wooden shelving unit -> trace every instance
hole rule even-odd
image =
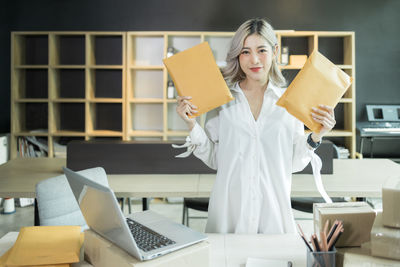
[[[11,158],[18,157],[17,142],[19,136],[35,136],[47,139],[49,157],[54,157],[54,143],[63,138],[88,140],[99,137],[118,137],[123,140],[125,113],[125,103],[126,33],[122,32],[12,32],[11,88]]]
[[[167,99],[167,85],[170,78],[161,60],[167,56],[168,47],[173,47],[176,53],[205,41],[209,43],[218,65],[223,66],[233,32],[164,32],[12,32],[11,92],[11,155],[13,159],[17,156],[17,141],[19,136],[35,136],[47,138],[49,149],[48,157],[54,157],[53,144],[60,138],[70,138],[86,140],[108,138],[119,140],[183,140],[187,134],[186,126],[176,113],[176,99]],[[276,31],[280,46],[288,46],[291,55],[310,55],[313,50],[317,49],[355,79],[355,69],[354,32],[342,32]],[[339,103],[337,118],[342,118],[342,123],[330,133],[328,137],[343,138],[353,158],[355,157],[355,81]],[[280,68],[289,82],[294,78],[300,68],[289,64]],[[198,118],[200,124],[204,125],[205,115]]]

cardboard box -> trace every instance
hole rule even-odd
[[[307,55],[290,55],[289,60],[289,64],[290,66],[302,68],[307,60]]]
[[[364,243],[361,247],[343,248],[337,249],[336,258],[336,267],[349,267],[370,266],[379,267],[398,266],[400,267],[400,261],[398,261],[377,257],[371,256],[370,246],[370,242]]]
[[[340,203],[315,203],[313,208],[314,216],[314,227],[315,233],[319,235],[325,224],[326,220],[329,220],[329,229],[335,220],[342,220],[344,225],[344,232],[336,243],[336,247],[343,247],[360,246],[361,244],[370,240],[371,229],[376,215],[374,210],[365,202],[344,202]]]
[[[383,225],[393,227],[400,228],[400,210],[399,206],[400,200],[400,177],[394,177],[388,179],[384,184],[382,190],[383,217]]]
[[[184,267],[188,266],[195,267],[205,267],[209,266],[209,243],[205,241],[196,244],[148,261],[140,261],[135,258],[117,246],[90,230],[87,230],[85,234],[84,248],[86,261],[90,262],[93,266],[100,267],[107,267],[111,266],[126,267]]]
[[[380,211],[377,215],[371,231],[371,254],[374,256],[378,256],[387,258],[392,259],[400,260],[400,229],[396,228],[384,227],[382,220],[382,214]]]

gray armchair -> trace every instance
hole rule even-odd
[[[87,227],[86,223],[70,187],[65,175],[61,175],[56,177],[47,179],[36,184],[36,193],[38,213],[40,222],[40,225],[78,225],[82,226],[82,230],[86,229]],[[104,185],[108,186],[108,180],[104,169],[100,167],[83,170],[78,172],[79,173],[86,177]]]

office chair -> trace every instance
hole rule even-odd
[[[36,184],[36,192],[37,208],[38,214],[34,214],[39,217],[35,218],[35,225],[80,225],[84,231],[88,227],[78,205],[65,175],[62,175],[44,180]],[[108,182],[106,174],[103,168],[99,167],[84,170],[77,172],[84,176],[103,185],[108,186]]]
[[[182,224],[183,224],[189,227],[189,219],[207,219],[207,216],[189,216],[189,209],[191,209],[208,212],[209,198],[184,198],[183,207]]]

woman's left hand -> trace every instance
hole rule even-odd
[[[313,133],[314,137],[313,139],[319,140],[334,127],[336,123],[335,119],[334,110],[332,107],[324,105],[319,105],[319,107],[317,108],[312,108],[312,112],[311,113],[312,117],[314,120],[322,125],[322,127],[319,133]]]

